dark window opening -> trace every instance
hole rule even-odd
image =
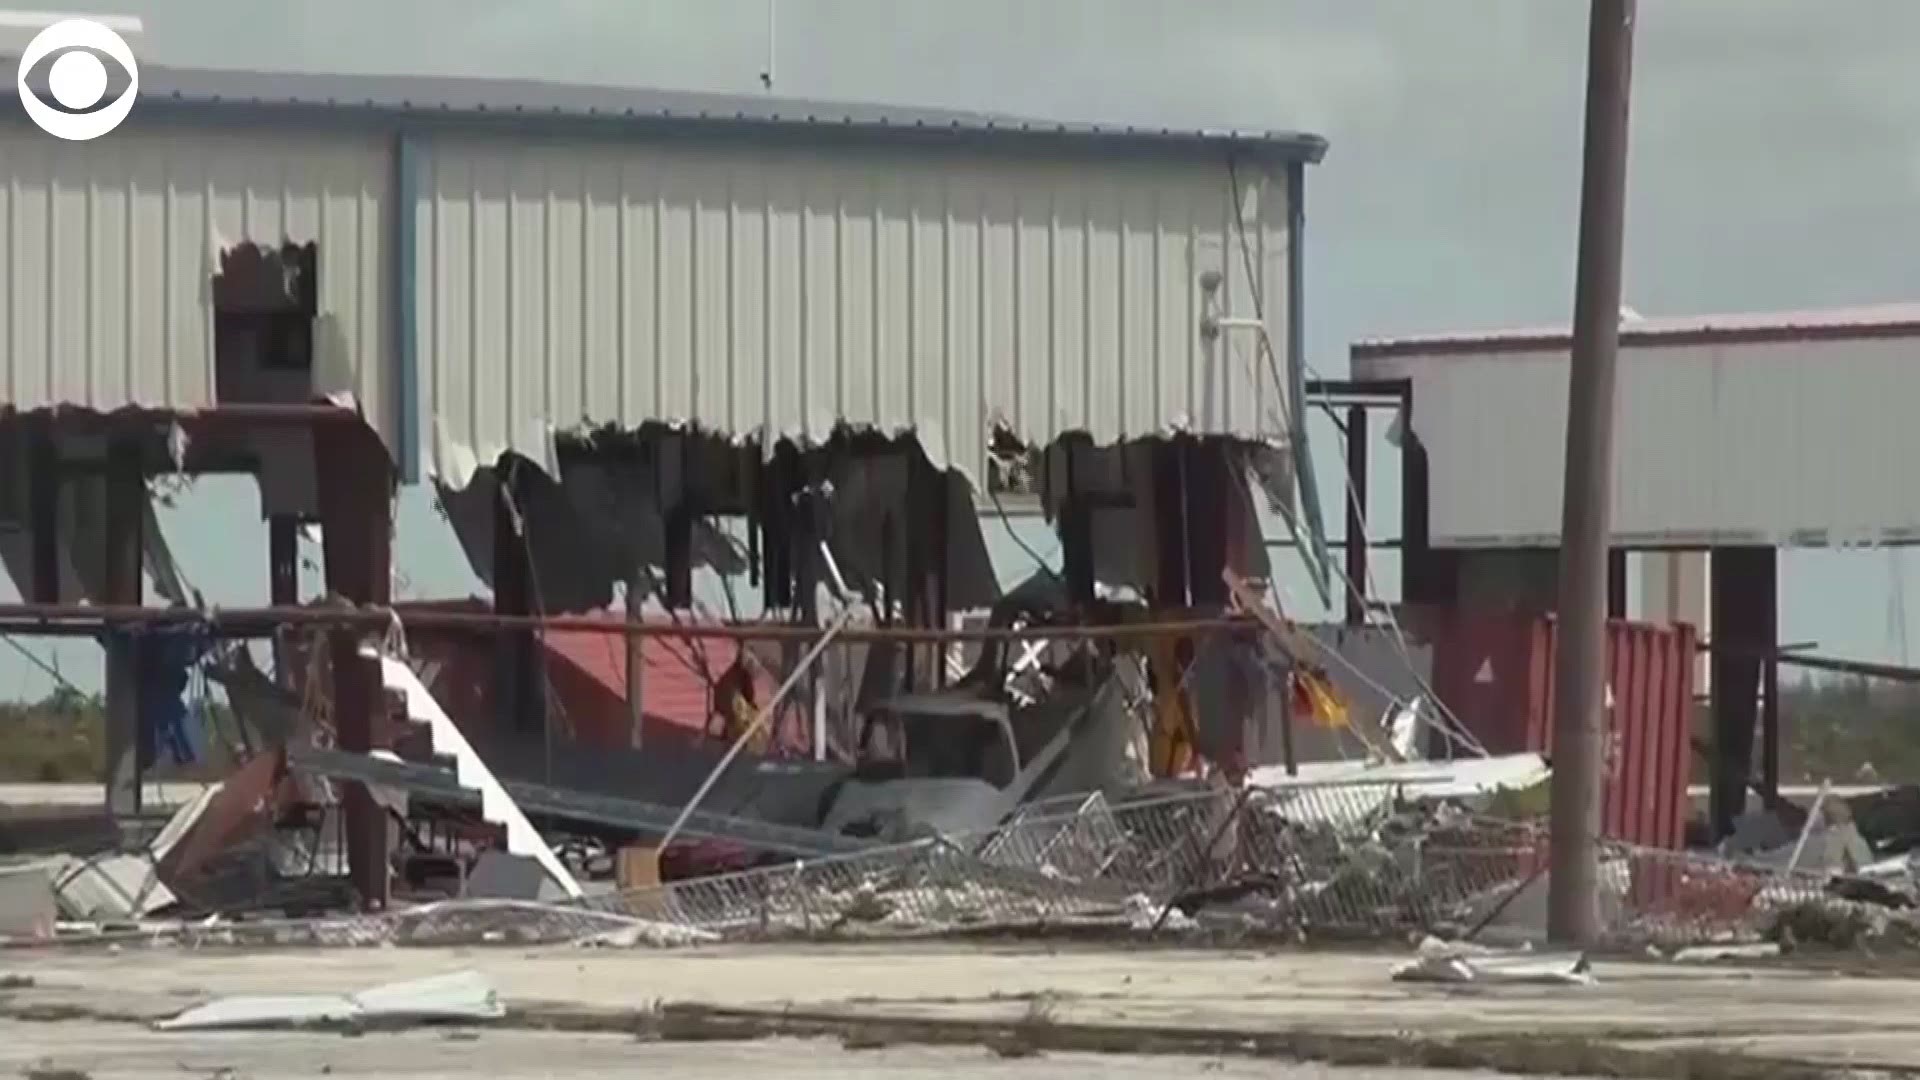
[[[276,248],[247,243],[221,251],[219,272],[213,278],[216,390],[221,401],[256,403],[303,403],[313,398],[314,326],[317,313],[318,245],[286,243]]]

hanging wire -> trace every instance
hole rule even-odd
[[[1381,609],[1405,669],[1447,726],[1451,726],[1463,743],[1482,755],[1487,753],[1466,726],[1439,697],[1412,659],[1412,648],[1396,615],[1388,605]],[[1236,163],[1229,160],[1228,171],[1231,186],[1236,238],[1250,282],[1257,280],[1251,246],[1248,238]],[[1356,584],[1335,561],[1327,560],[1326,569],[1332,572],[1347,589],[1354,590]],[[1378,583],[1370,562],[1365,577],[1366,595],[1379,595]],[[1347,499],[1358,502],[1359,496],[1351,477],[1342,470],[1342,477]],[[1321,381],[1325,378],[1304,355],[1299,360],[1304,372]],[[1264,327],[1265,321],[1258,289],[1252,288],[1257,315]],[[1263,330],[1260,345],[1276,363],[1271,342]],[[1365,526],[1365,514],[1361,514],[1361,542],[1372,545]],[[1282,514],[1297,532],[1297,525],[1282,507]],[[1243,489],[1242,493],[1251,507],[1251,498]]]

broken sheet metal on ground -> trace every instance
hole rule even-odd
[[[162,1032],[191,1032],[319,1027],[338,1028],[406,1026],[422,1024],[460,1024],[495,1021],[504,1018],[507,1012],[490,982],[477,972],[467,971],[375,987],[357,994],[256,995],[217,999],[153,1024]]]
[[[1028,808],[1003,828],[981,836],[937,839],[662,886],[599,902],[652,921],[700,927],[730,938],[921,935],[996,929],[1091,926],[1136,930],[1143,904],[1160,913],[1151,927],[1306,937],[1397,936],[1410,932],[1475,933],[1529,940],[1544,935],[1547,836],[1544,821],[1499,820],[1477,812],[1462,783],[1438,785],[1450,797],[1421,797],[1416,785],[1353,781],[1299,784],[1256,792],[1243,800],[1219,791],[1111,803],[1100,797]],[[1602,846],[1602,904],[1608,938],[1622,947],[1758,940],[1798,914],[1842,904],[1820,876],[1777,872],[1713,857],[1606,842]]]
[[[932,934],[972,930],[1074,926],[1130,927],[1142,904],[1186,917],[1155,919],[1161,929],[1180,923],[1226,931],[1373,935],[1472,923],[1492,911],[1522,883],[1544,851],[1544,832],[1533,824],[1486,821],[1453,803],[1394,796],[1407,785],[1348,781],[1256,791],[1244,799],[1225,791],[1190,792],[1114,803],[1093,795],[1064,810],[1059,802],[1027,808],[1001,829],[971,837],[947,837],[661,886],[617,898],[622,911],[656,921],[697,926],[734,938]]]

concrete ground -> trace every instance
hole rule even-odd
[[[1591,987],[1448,988],[1391,983],[1395,955],[939,945],[746,946],[664,952],[502,948],[251,952],[125,947],[116,952],[64,949],[0,952],[0,980],[32,983],[0,993],[0,1017],[41,1022],[9,1025],[11,1032],[38,1031],[28,1043],[66,1053],[79,1031],[117,1031],[102,1046],[175,1039],[145,1032],[142,1024],[218,996],[248,993],[339,992],[470,968],[488,975],[509,1007],[524,1016],[557,1009],[572,1015],[618,1017],[669,1002],[870,1016],[1018,1021],[1041,995],[1054,1022],[1432,1038],[1475,1036],[1596,1039],[1631,1048],[1705,1047],[1837,1065],[1920,1069],[1920,980],[1898,977],[1863,978],[1807,971],[1628,962],[1598,963]],[[467,1054],[475,1044],[446,1042],[439,1033],[400,1036],[222,1036],[219,1046],[251,1046],[250,1039],[324,1038],[348,1060],[362,1046],[425,1044],[441,1054]],[[488,1032],[481,1040],[506,1039],[533,1063],[543,1059],[535,1033]],[[581,1076],[587,1076],[604,1035],[542,1035],[581,1040]],[[647,1048],[649,1054],[699,1053],[700,1047],[677,1044]],[[838,1046],[820,1068],[846,1072]],[[753,1057],[765,1046],[726,1051]],[[619,1056],[639,1052],[627,1036]]]
[[[1308,1080],[1328,1073],[1319,1067],[1229,1058],[1138,1057],[1059,1053],[1008,1061],[980,1048],[906,1047],[852,1051],[832,1042],[779,1040],[744,1043],[643,1043],[629,1036],[522,1031],[419,1031],[353,1038],[314,1033],[234,1033],[169,1036],[111,1023],[31,1024],[0,1022],[0,1074],[61,1080],[252,1080],[309,1080],[378,1077],[384,1080],[525,1080],[563,1075],[571,1080],[623,1080],[635,1076],[669,1076],[691,1080],[873,1080],[990,1077],[996,1080],[1163,1080],[1167,1077],[1205,1076],[1231,1080]],[[1341,1069],[1341,1080],[1454,1080],[1495,1075],[1405,1069]]]
[[[0,783],[0,807],[27,808],[68,808],[88,810],[99,810],[104,804],[104,786],[100,783]],[[144,786],[142,803],[150,810],[181,806],[198,796],[206,785],[196,782],[156,782]]]

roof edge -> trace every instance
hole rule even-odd
[[[1322,163],[1330,145],[1322,135],[1300,132],[1244,132],[1092,125],[1041,121],[903,122],[850,117],[757,116],[735,113],[620,110],[422,105],[400,102],[204,97],[174,94],[154,95],[142,93],[137,112],[158,110],[174,114],[304,117],[375,118],[399,125],[449,122],[502,129],[556,123],[570,129],[636,135],[708,133],[729,138],[773,133],[786,137],[854,138],[865,141],[956,145],[995,143],[1012,146],[1057,145],[1096,152],[1106,149],[1201,155],[1239,155],[1277,162]]]
[[[335,117],[340,120],[425,123],[451,121],[488,124],[571,124],[581,128],[647,134],[705,132],[718,134],[835,133],[876,140],[906,139],[1040,143],[1097,148],[1151,148],[1174,153],[1235,153],[1272,161],[1321,162],[1328,148],[1325,137],[1300,131],[1147,125],[1053,120],[945,108],[531,80],[419,75],[343,74],[156,66],[143,66],[137,112],[203,113],[243,118]]]
[[[1829,341],[1920,338],[1920,308],[1897,317],[1844,321],[1831,317],[1818,321],[1795,321],[1786,317],[1777,322],[1752,321],[1720,324],[1704,321],[1649,327],[1622,327],[1619,336],[1620,346],[1649,348],[1718,345],[1812,343]],[[1572,331],[1528,330],[1457,335],[1357,340],[1349,345],[1350,358],[1355,361],[1476,356],[1572,351]]]

